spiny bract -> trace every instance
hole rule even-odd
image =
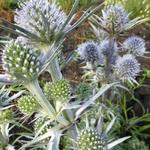
[[[40,67],[40,62],[38,58],[38,54],[33,50],[26,47],[22,45],[17,41],[11,40],[6,46],[4,50],[3,57],[2,62],[3,60],[3,67],[6,72],[8,75],[10,79],[17,80],[21,81],[28,82],[31,80],[32,80],[38,76],[38,74]]]
[[[123,31],[124,27],[129,21],[128,14],[121,5],[117,5],[117,4],[115,5],[111,5],[106,7],[102,12],[102,18],[100,19],[101,21],[102,26],[105,28],[106,28],[106,30],[112,33],[119,33]]]
[[[100,52],[99,49],[99,45],[96,43],[92,41],[88,41],[90,42],[86,42],[79,45],[77,49],[77,53],[81,56],[81,58],[88,62],[95,63],[93,62],[101,63],[99,64],[103,63],[103,56]]]
[[[127,79],[133,79],[139,74],[140,70],[140,65],[133,55],[127,54],[122,57],[118,58],[119,59],[115,62],[117,62],[115,68],[116,66],[116,71],[117,75],[121,78],[120,79],[126,80]]]
[[[10,123],[13,119],[13,114],[11,110],[7,109],[8,110],[4,110],[0,111],[0,125],[3,124]]]
[[[51,3],[47,0],[31,0],[21,3],[21,7],[20,9],[16,11],[15,21],[19,26],[24,28],[35,34],[39,37],[41,38],[42,42],[47,43],[52,42],[55,37],[55,36],[60,30],[63,26],[67,18],[67,17],[64,12],[60,9],[61,8],[54,3]],[[70,26],[66,26],[65,30],[66,29]]]
[[[42,135],[48,132],[49,129],[53,127],[52,126],[50,122],[48,122],[49,119],[48,118],[40,117],[34,122],[34,132],[36,135],[39,131],[39,135]],[[43,143],[47,143],[49,140],[49,138],[47,138],[41,141]]]
[[[145,43],[143,39],[137,36],[133,36],[128,38],[124,41],[123,45],[123,49],[128,52],[131,53],[136,56],[143,56],[145,52],[146,47],[145,49]]]
[[[25,96],[21,97],[18,101],[18,107],[22,113],[24,113],[26,115],[31,115],[35,112],[37,112],[40,108],[40,106],[34,97],[30,96]]]
[[[78,138],[78,146],[79,150],[102,150],[103,148],[101,141],[100,136],[96,130],[91,128],[89,129],[82,130],[80,136]]]
[[[68,82],[69,81],[64,80],[60,80],[53,83],[48,83],[46,84],[44,90],[45,88],[45,93],[48,97],[49,94],[50,96],[53,100],[64,101],[69,99],[71,91],[70,93],[70,86]]]

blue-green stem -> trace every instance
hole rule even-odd
[[[1,131],[0,132],[0,140],[2,143],[2,147],[4,150],[7,145],[9,140],[6,134],[5,127],[6,124],[4,124],[0,126]]]
[[[57,113],[53,107],[47,99],[44,94],[42,90],[39,85],[38,81],[36,80],[34,81],[33,81],[25,85],[25,86],[31,93],[36,99],[38,102],[50,117],[57,120],[59,122],[65,126],[68,125],[68,121],[67,121],[61,116],[57,116]]]
[[[47,70],[51,75],[52,81],[54,81],[54,82],[62,79],[63,78],[59,64],[58,59],[56,58],[54,58],[49,65],[47,69]]]
[[[47,70],[51,75],[52,81],[55,82],[59,80],[63,79],[63,76],[61,72],[61,68],[58,61],[57,57],[53,59],[47,68]],[[69,131],[70,136],[71,134],[72,139],[76,140],[77,134],[77,132],[75,126],[73,125]],[[73,119],[73,114],[71,110],[70,110],[68,113],[66,109],[67,116],[68,115],[70,123]]]

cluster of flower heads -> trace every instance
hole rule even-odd
[[[40,65],[39,56],[37,52],[32,49],[29,48],[22,44],[16,40],[11,40],[5,47],[3,54],[2,60],[3,62],[3,67],[6,72],[7,76],[8,74],[9,79],[14,80],[22,81],[27,82],[36,77],[37,77],[38,74],[40,69]]]
[[[29,1],[21,3],[20,8],[20,9],[16,11],[15,21],[19,26],[24,28],[25,29],[26,29],[32,33],[36,34],[36,35],[42,39],[42,42],[51,42],[56,34],[60,31],[64,24],[67,18],[67,17],[57,4],[53,3],[51,3],[47,0],[29,0]],[[65,27],[66,29],[70,26],[69,25]]]
[[[114,33],[119,33],[123,31],[125,27],[130,21],[128,17],[128,13],[119,5],[110,5],[105,8],[102,12],[102,16],[100,19],[101,25],[105,28],[109,35],[104,39],[97,42],[92,41],[83,43],[78,46],[77,51],[77,52],[80,56],[85,62],[92,63],[97,62],[97,64],[101,64],[101,66],[104,66],[104,69],[99,69],[97,65],[98,70],[102,70],[103,71],[107,70],[108,62],[111,66],[111,70],[109,67],[110,74],[115,77],[112,78],[114,79],[127,80],[131,80],[136,78],[140,71],[140,65],[136,59],[137,56],[143,56],[145,52],[146,48],[144,40],[140,37],[136,36],[132,36],[128,38],[121,45],[116,39],[114,35]],[[105,76],[104,74],[101,75]]]
[[[112,33],[117,33],[117,32],[119,33],[123,31],[125,26],[126,26],[127,23],[129,23],[128,13],[126,12],[122,6],[118,5],[109,5],[111,6],[107,6],[102,12],[102,14],[101,23],[104,28],[106,28],[106,30]]]
[[[133,79],[139,74],[140,70],[140,65],[136,59],[136,56],[143,56],[145,52],[145,43],[143,39],[139,37],[135,36],[134,38],[134,36],[125,40],[122,46],[123,47],[118,48],[117,44],[115,41],[111,42],[112,41],[107,39],[105,40],[100,42],[100,44],[98,44],[94,42],[86,42],[78,46],[77,52],[81,57],[83,59],[87,62],[94,63],[95,61],[99,64],[101,64],[105,66],[106,58],[110,62],[114,69],[115,74],[119,79],[124,80]],[[123,52],[125,52],[126,53],[122,56],[118,55]]]

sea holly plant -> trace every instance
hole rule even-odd
[[[3,19],[1,19],[7,26],[0,25],[0,27],[14,34],[18,35],[16,39],[7,40],[4,44],[2,58],[3,68],[6,73],[0,76],[0,83],[10,85],[21,85],[25,88],[25,92],[15,99],[14,108],[19,110],[23,115],[32,118],[32,122],[28,123],[33,125],[34,130],[32,134],[26,134],[23,140],[19,140],[21,144],[20,150],[28,148],[31,149],[40,149],[55,150],[62,149],[61,145],[64,135],[72,140],[70,146],[65,148],[70,149],[77,149],[82,150],[95,149],[100,150],[111,149],[118,144],[129,138],[129,137],[121,138],[115,141],[108,141],[103,143],[103,133],[107,134],[115,122],[114,116],[105,131],[99,129],[105,124],[101,113],[96,122],[95,125],[91,124],[84,129],[80,130],[82,117],[96,103],[97,105],[97,100],[104,102],[102,103],[98,103],[98,106],[105,105],[104,101],[108,96],[109,92],[112,92],[111,87],[116,88],[120,87],[126,89],[121,83],[127,80],[135,82],[135,78],[140,71],[140,66],[135,57],[144,55],[145,49],[145,45],[144,40],[139,37],[132,37],[128,39],[122,44],[117,41],[119,35],[125,30],[129,29],[135,25],[147,21],[136,19],[129,22],[128,15],[122,7],[118,6],[110,6],[102,11],[102,17],[98,17],[94,14],[92,18],[100,27],[92,26],[97,32],[102,27],[105,38],[102,42],[98,40],[102,37],[96,37],[97,41],[89,41],[78,46],[77,51],[86,64],[85,71],[88,75],[92,74],[92,80],[94,84],[89,79],[89,83],[83,83],[83,85],[88,84],[90,88],[87,88],[88,94],[83,94],[66,79],[61,72],[61,65],[57,55],[60,55],[62,45],[66,35],[72,31],[101,7],[101,5],[94,8],[90,8],[85,11],[77,21],[73,23],[79,0],[76,0],[69,14],[65,14],[56,1],[40,0],[29,0],[20,2],[19,7],[16,11],[15,20],[15,24],[10,23]],[[50,82],[39,83],[39,75],[44,73],[45,70],[50,74],[51,78]],[[85,123],[88,124],[88,118]],[[81,88],[83,86],[77,86]]]
[[[129,19],[129,15],[121,5],[116,4],[114,5],[106,6],[102,11],[102,16],[94,15],[90,18],[90,23],[92,27],[93,31],[96,36],[96,40],[94,42],[93,40],[85,42],[78,46],[77,50],[78,56],[86,62],[87,76],[91,74],[92,79],[104,84],[120,80],[124,82],[128,81],[131,83],[137,83],[135,79],[139,74],[141,70],[140,65],[136,57],[142,57],[145,53],[146,48],[144,39],[138,36],[134,35],[131,36],[126,39],[121,40],[123,36],[127,34],[127,32],[135,26],[144,22],[148,20],[147,18],[144,19],[136,18],[132,20]]]

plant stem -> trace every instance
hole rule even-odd
[[[54,82],[62,79],[63,78],[60,68],[59,63],[57,58],[54,58],[53,62],[52,60],[51,62],[47,69],[47,70],[51,75],[52,81],[54,81]]]
[[[60,80],[64,77],[63,76],[61,72],[61,71],[57,57],[53,59],[53,60],[48,67],[47,70],[51,75],[53,83],[54,82]],[[75,140],[77,136],[77,132],[75,126],[74,125],[70,128],[69,133],[74,140]],[[67,109],[66,112],[68,115],[70,123],[72,121],[72,117],[69,115],[72,115],[72,111],[68,112],[67,113]]]
[[[63,118],[61,117],[63,116],[57,116],[57,114],[55,110],[48,100],[46,98],[42,90],[41,89],[37,80],[36,80],[32,82],[25,85],[25,86],[31,93],[36,99],[38,102],[47,113],[50,117],[57,119],[58,121],[59,122],[64,125],[66,125],[64,126],[68,125],[68,121],[67,121]]]
[[[6,135],[5,128],[5,124],[3,125],[1,125],[0,128],[1,129],[0,134],[0,141],[2,142],[2,146],[4,150],[6,146],[7,146],[8,142],[8,137]]]

